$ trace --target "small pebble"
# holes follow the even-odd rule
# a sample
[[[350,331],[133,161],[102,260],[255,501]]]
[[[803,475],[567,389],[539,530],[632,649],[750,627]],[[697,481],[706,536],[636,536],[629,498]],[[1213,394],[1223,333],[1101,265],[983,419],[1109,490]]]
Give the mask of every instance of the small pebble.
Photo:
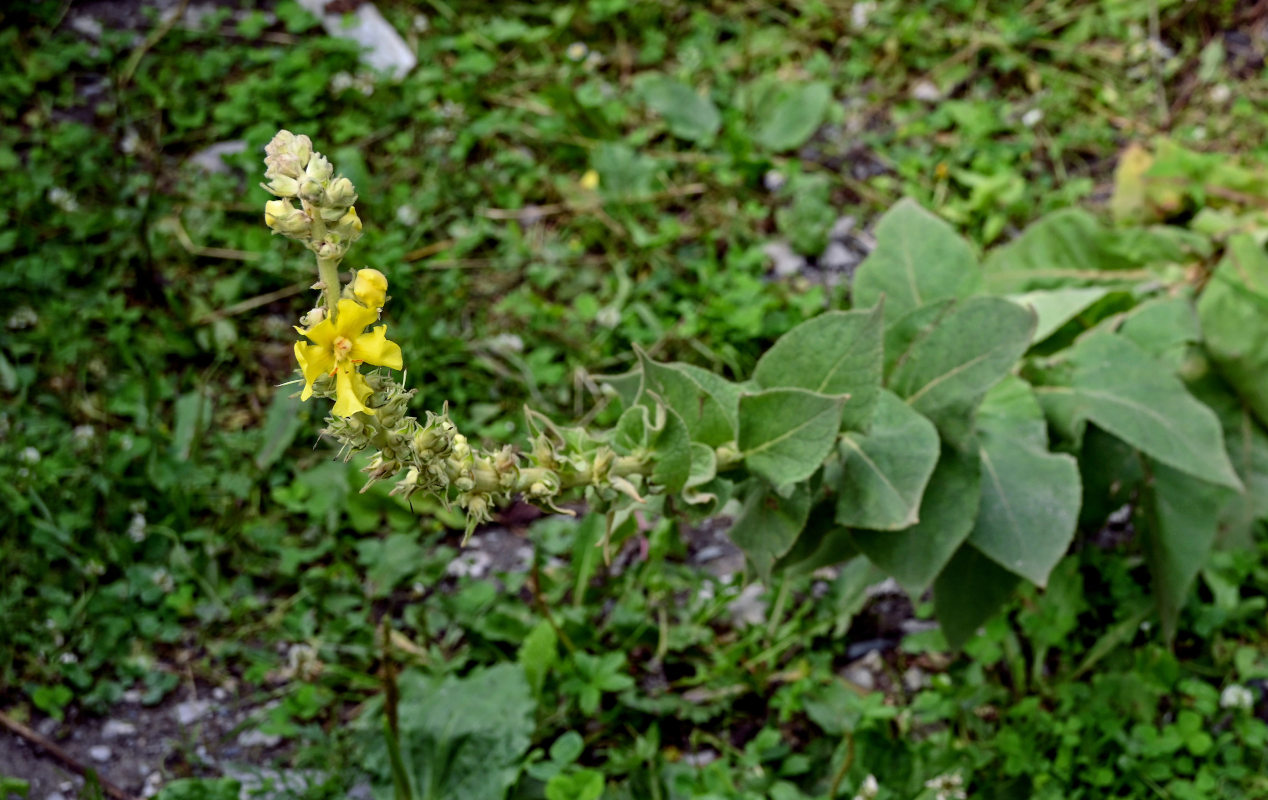
[[[106,722],[102,729],[101,734],[103,738],[110,739],[134,736],[137,731],[136,726],[129,722],[111,719]]]
[[[936,102],[942,98],[941,92],[935,84],[927,80],[920,80],[911,88],[911,96],[915,99],[924,102]]]
[[[792,276],[801,273],[806,265],[806,259],[794,251],[789,243],[781,241],[767,243],[763,248],[763,252],[773,261],[772,270],[776,276],[783,278]]]
[[[829,233],[829,238],[834,241],[844,242],[849,238],[857,223],[856,217],[850,215],[846,215],[838,218],[834,223]]]
[[[817,261],[819,268],[834,271],[845,271],[859,264],[859,258],[853,253],[840,241],[831,241]]]
[[[177,704],[174,708],[174,712],[178,723],[185,726],[189,725],[205,716],[210,708],[210,704],[206,701],[193,700]]]
[[[112,751],[109,746],[101,745],[97,745],[89,748],[89,755],[91,759],[100,763],[104,763],[108,761],[112,758]]]
[[[256,730],[245,730],[237,737],[237,744],[242,747],[247,748],[257,747],[270,748],[277,746],[281,741],[281,737],[273,734],[269,734]]]

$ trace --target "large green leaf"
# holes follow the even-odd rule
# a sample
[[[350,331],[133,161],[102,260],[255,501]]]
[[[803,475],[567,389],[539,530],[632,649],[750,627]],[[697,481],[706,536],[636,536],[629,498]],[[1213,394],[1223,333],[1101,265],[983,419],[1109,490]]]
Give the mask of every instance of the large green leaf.
[[[821,394],[802,389],[769,389],[752,394],[742,394],[739,403],[739,447],[746,466],[751,472],[764,478],[776,487],[785,487],[809,478],[820,466],[835,444],[846,396]]]
[[[818,82],[775,88],[771,99],[764,107],[754,133],[754,141],[773,152],[780,152],[801,146],[811,137],[822,123],[831,99],[831,89],[828,84]]]
[[[1035,344],[1041,342],[1106,295],[1111,290],[1095,287],[1075,287],[1067,288],[1035,291],[1012,295],[1007,298],[1020,305],[1032,308],[1037,316],[1037,326],[1031,340]]]
[[[809,574],[822,567],[835,565],[850,560],[859,554],[851,539],[849,530],[835,523],[835,503],[826,500],[812,508],[802,531],[794,544],[771,569],[775,572],[794,575]]]
[[[981,498],[977,520],[969,537],[970,544],[1005,568],[1041,586],[1045,585],[1049,573],[1066,552],[1075,532],[1081,500],[1081,486],[1076,459],[1069,455],[1049,453],[1044,447],[1018,437],[985,429],[980,434]]]
[[[1240,490],[1241,484],[1226,454],[1220,424],[1213,411],[1190,395],[1178,379],[1130,340],[1108,332],[1099,332],[1082,338],[1075,346],[1063,352],[1059,368],[1044,374],[1045,385],[1035,388],[1047,416],[1071,438],[1078,439],[1088,420],[1161,462],[1199,478]]]
[[[781,337],[759,360],[753,375],[754,381],[763,388],[800,388],[828,395],[848,394],[850,398],[843,415],[843,426],[852,429],[862,428],[869,421],[879,393],[882,379],[882,308],[880,304],[871,309],[844,312],[836,311],[824,313],[799,325]]]
[[[655,432],[651,442],[656,461],[651,477],[653,481],[663,487],[668,492],[678,492],[685,486],[691,475],[692,459],[690,435],[686,425],[676,411],[661,405],[660,410],[664,415],[664,420],[656,420],[659,430]]]
[[[1173,372],[1181,368],[1189,354],[1192,345],[1202,340],[1198,319],[1189,293],[1185,292],[1178,296],[1168,296],[1152,299],[1137,306],[1128,313],[1118,331],[1123,336],[1133,341],[1143,350],[1165,365]]]
[[[852,302],[855,307],[873,307],[884,295],[888,315],[895,319],[923,305],[946,299],[966,297],[977,292],[981,284],[981,272],[972,249],[948,224],[910,199],[903,199],[883,215],[876,228],[876,247],[857,270],[852,287]]]
[[[1196,397],[1214,410],[1221,421],[1230,458],[1245,487],[1244,491],[1232,498],[1221,512],[1218,540],[1221,546],[1233,548],[1253,548],[1253,529],[1256,521],[1268,518],[1268,433],[1241,398],[1233,394],[1224,382],[1210,373],[1206,378],[1192,387]]]
[[[807,486],[801,484],[787,498],[781,498],[759,480],[749,487],[741,514],[729,531],[730,538],[745,554],[763,580],[769,580],[772,565],[793,546],[806,523],[810,507],[810,493]]]
[[[1138,271],[1141,266],[1183,261],[1209,247],[1206,238],[1174,227],[1140,228],[1123,231],[1107,228],[1086,210],[1070,208],[1048,214],[1031,225],[1015,240],[990,252],[982,265],[986,287],[993,292],[1012,293],[1041,289],[1094,285],[1110,287],[1125,287],[1152,278]]]
[[[935,581],[933,590],[935,613],[947,642],[952,649],[959,649],[1008,600],[1019,580],[1016,575],[1003,569],[967,542],[959,548]]]
[[[654,361],[643,351],[635,347],[644,373],[643,393],[650,392],[679,414],[686,425],[693,441],[713,447],[734,441],[736,437],[739,393],[741,388],[720,377],[701,368],[679,363],[662,364]]]
[[[919,511],[919,522],[910,527],[895,531],[852,530],[850,536],[855,545],[870,560],[894,579],[913,597],[919,597],[945,566],[972,530],[977,515],[980,497],[978,457],[975,452],[943,447],[941,456],[924,492]]]
[[[447,800],[460,797],[502,799],[519,774],[519,765],[531,742],[536,704],[523,670],[518,664],[504,664],[477,670],[464,678],[450,677],[435,683],[412,671],[401,675],[399,712],[402,759],[410,771],[414,797],[420,800]]]
[[[721,125],[721,116],[712,101],[681,82],[664,75],[647,75],[636,82],[637,89],[648,106],[663,117],[671,133],[680,138],[696,142],[709,142],[715,137]]]
[[[1029,345],[1035,322],[1034,312],[1001,298],[977,297],[960,301],[943,316],[938,323],[922,332],[898,358],[889,379],[889,388],[915,409],[931,419],[945,438],[956,444],[963,444],[972,433],[973,413],[984,394],[1013,368]]]
[[[843,526],[891,531],[909,527],[918,521],[921,498],[939,457],[939,439],[935,428],[931,422],[891,393],[882,390],[872,424],[867,433],[849,432],[842,436],[839,450],[842,460],[837,495],[836,521]]]
[[[1268,424],[1268,258],[1261,247],[1248,235],[1238,235],[1230,240],[1227,252],[1198,302],[1198,311],[1207,347],[1222,374],[1244,399],[1262,423]]]
[[[1220,511],[1231,497],[1229,488],[1199,480],[1185,473],[1155,462],[1152,466],[1152,481],[1145,498],[1143,533],[1144,551],[1152,574],[1152,591],[1157,604],[1166,638],[1173,639],[1178,617],[1192,587],[1194,578],[1206,561],[1215,538]]]

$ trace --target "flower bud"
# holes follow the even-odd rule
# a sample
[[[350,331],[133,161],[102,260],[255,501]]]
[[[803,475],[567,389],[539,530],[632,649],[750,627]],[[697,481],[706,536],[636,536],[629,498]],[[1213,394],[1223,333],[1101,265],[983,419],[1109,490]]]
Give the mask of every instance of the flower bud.
[[[334,208],[347,209],[355,203],[357,196],[355,189],[350,180],[344,177],[338,177],[330,184],[325,193],[325,205]]]
[[[380,308],[385,304],[388,282],[383,273],[376,269],[366,268],[357,271],[351,286],[354,297],[369,308]]]
[[[313,154],[306,167],[305,172],[306,177],[319,182],[325,182],[331,177],[333,169],[327,158],[320,154]]]
[[[335,229],[349,241],[354,241],[360,237],[363,229],[362,223],[357,214],[355,208],[349,208],[348,212],[341,217],[335,225]]]
[[[321,202],[325,194],[324,188],[320,182],[309,177],[303,177],[297,183],[297,194],[301,199],[313,204],[317,204]]]
[[[316,325],[325,319],[326,313],[325,307],[317,307],[312,309],[300,318],[300,323],[305,327],[310,328]]]
[[[289,200],[276,200],[265,203],[265,219],[266,225],[276,232],[293,237],[307,233],[311,220],[308,215],[295,208]]]
[[[266,190],[279,197],[295,197],[299,189],[299,183],[293,178],[283,175],[273,176],[269,184],[263,185]]]
[[[267,168],[265,173],[266,177],[273,178],[279,176],[284,176],[298,179],[303,173],[303,167],[297,157],[288,153],[284,153],[266,158],[265,163]]]

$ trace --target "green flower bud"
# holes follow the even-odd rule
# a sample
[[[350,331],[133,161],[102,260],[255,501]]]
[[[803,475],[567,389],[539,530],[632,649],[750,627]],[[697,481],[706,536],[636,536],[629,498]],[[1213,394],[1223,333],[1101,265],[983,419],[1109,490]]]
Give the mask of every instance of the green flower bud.
[[[305,171],[305,176],[310,179],[323,183],[329,180],[334,170],[326,157],[318,153],[314,153],[308,162]]]
[[[263,184],[263,188],[276,196],[288,198],[296,196],[299,190],[299,184],[297,180],[288,176],[281,175],[277,175],[267,184]]]
[[[339,177],[334,180],[326,190],[325,197],[327,207],[340,209],[339,217],[344,213],[344,209],[351,207],[356,201],[357,195],[351,181],[344,177]]]
[[[297,194],[303,200],[311,204],[319,204],[324,197],[325,191],[321,183],[317,180],[307,177],[302,177],[297,184]]]
[[[271,178],[282,176],[298,179],[303,175],[304,168],[297,157],[288,153],[267,157],[265,162],[267,168],[265,173],[266,177]]]
[[[308,215],[293,206],[289,200],[276,200],[265,203],[265,222],[274,232],[293,237],[299,237],[308,233],[311,219]]]

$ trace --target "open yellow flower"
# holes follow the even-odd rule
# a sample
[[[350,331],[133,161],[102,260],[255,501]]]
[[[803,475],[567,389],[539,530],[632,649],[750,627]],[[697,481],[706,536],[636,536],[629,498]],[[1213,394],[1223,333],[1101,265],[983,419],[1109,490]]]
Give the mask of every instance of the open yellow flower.
[[[314,343],[297,342],[294,350],[306,383],[301,398],[306,401],[311,395],[313,382],[323,375],[334,375],[336,379],[336,401],[332,413],[346,418],[357,412],[375,413],[364,404],[371,391],[363,376],[359,374],[357,365],[364,363],[400,370],[403,366],[400,346],[386,339],[386,326],[382,325],[366,332],[365,327],[377,321],[378,310],[364,307],[353,300],[339,300],[336,319],[325,319],[307,329],[296,327],[297,331]]]

